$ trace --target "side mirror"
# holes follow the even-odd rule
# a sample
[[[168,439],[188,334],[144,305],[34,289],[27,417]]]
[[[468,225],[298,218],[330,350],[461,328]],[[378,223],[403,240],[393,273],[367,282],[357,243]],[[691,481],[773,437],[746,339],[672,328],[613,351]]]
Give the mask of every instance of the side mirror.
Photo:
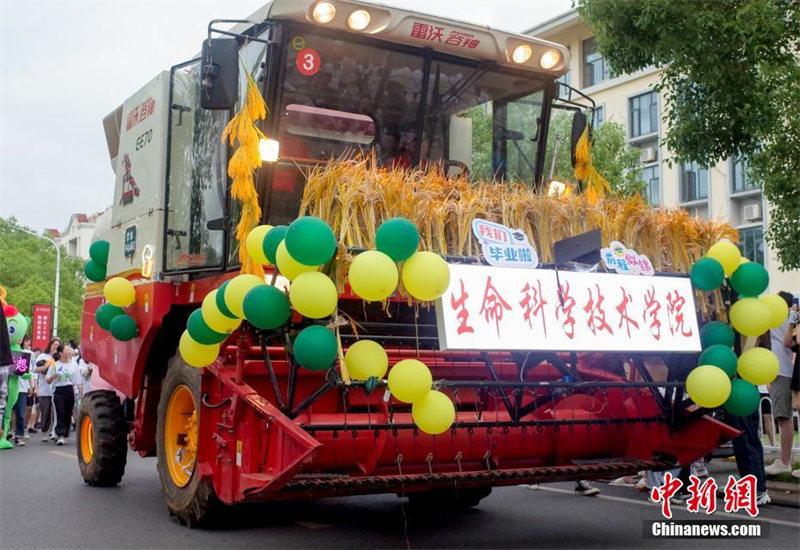
[[[205,39],[202,46],[200,82],[201,86],[201,99],[200,104],[202,108],[212,110],[230,110],[235,106],[237,95],[239,72],[238,45],[237,40],[230,38]]]

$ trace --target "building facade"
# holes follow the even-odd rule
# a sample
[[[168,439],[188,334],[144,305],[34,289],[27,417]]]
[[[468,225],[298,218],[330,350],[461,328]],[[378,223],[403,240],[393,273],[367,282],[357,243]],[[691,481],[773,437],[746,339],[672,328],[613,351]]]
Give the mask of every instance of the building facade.
[[[93,232],[100,213],[96,213],[90,216],[82,213],[72,214],[65,230],[57,234],[56,241],[65,248],[68,255],[88,260],[89,258],[89,249]]]
[[[765,266],[770,275],[769,292],[786,290],[796,294],[800,293],[800,271],[781,272],[775,252],[767,246],[764,236],[769,220],[769,209],[761,190],[761,185],[746,176],[746,158],[728,159],[708,168],[694,163],[669,163],[670,153],[663,144],[665,129],[662,115],[663,99],[652,87],[658,83],[661,71],[659,67],[650,67],[632,74],[615,75],[597,49],[592,31],[575,10],[571,10],[528,30],[526,34],[568,46],[571,53],[569,72],[560,80],[592,98],[596,102],[595,125],[616,121],[625,127],[629,143],[641,150],[640,160],[643,178],[647,185],[647,198],[653,206],[684,208],[697,217],[725,220],[739,231],[739,246],[744,256]]]

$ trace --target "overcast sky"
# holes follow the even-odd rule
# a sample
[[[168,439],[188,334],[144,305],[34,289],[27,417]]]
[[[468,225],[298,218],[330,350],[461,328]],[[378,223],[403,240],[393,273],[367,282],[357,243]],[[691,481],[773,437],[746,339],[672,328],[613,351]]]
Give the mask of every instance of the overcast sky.
[[[112,201],[114,184],[101,119],[157,74],[199,52],[209,19],[246,18],[266,1],[112,1],[52,1],[48,2],[0,0],[0,217],[14,216],[22,223],[39,231],[45,228],[65,229],[71,213],[103,211]],[[478,23],[512,31],[522,31],[570,9],[570,0],[385,0],[381,3]]]

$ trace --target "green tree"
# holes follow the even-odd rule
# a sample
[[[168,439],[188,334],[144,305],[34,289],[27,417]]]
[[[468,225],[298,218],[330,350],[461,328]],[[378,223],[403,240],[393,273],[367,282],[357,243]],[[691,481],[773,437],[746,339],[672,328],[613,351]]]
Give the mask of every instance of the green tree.
[[[0,218],[0,284],[7,289],[7,302],[15,305],[25,316],[30,316],[32,303],[53,304],[54,293],[56,252],[51,243],[20,231],[19,229],[31,230],[19,225],[14,217],[7,219]],[[59,319],[58,334],[63,339],[80,338],[85,278],[83,274],[83,263],[81,259],[68,256],[62,246],[61,257]]]
[[[652,65],[664,68],[657,88],[665,99],[666,144],[678,161],[696,161],[707,166],[735,156],[747,156],[751,176],[763,182],[764,193],[772,208],[767,238],[777,251],[783,270],[800,268],[800,188],[797,182],[800,165],[800,5],[796,0],[719,0],[712,2],[698,2],[694,0],[577,0],[579,13],[594,31],[600,51],[616,72],[633,72]]]

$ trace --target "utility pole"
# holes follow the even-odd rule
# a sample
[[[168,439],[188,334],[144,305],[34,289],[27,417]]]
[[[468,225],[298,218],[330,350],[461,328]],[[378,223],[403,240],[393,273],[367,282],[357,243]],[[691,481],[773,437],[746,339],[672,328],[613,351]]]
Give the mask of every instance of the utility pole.
[[[57,337],[58,321],[60,286],[60,261],[61,257],[60,252],[60,247],[56,241],[51,238],[20,227],[10,226],[11,228],[34,236],[45,240],[51,243],[56,248],[56,262],[55,287],[54,296],[52,337]]]

